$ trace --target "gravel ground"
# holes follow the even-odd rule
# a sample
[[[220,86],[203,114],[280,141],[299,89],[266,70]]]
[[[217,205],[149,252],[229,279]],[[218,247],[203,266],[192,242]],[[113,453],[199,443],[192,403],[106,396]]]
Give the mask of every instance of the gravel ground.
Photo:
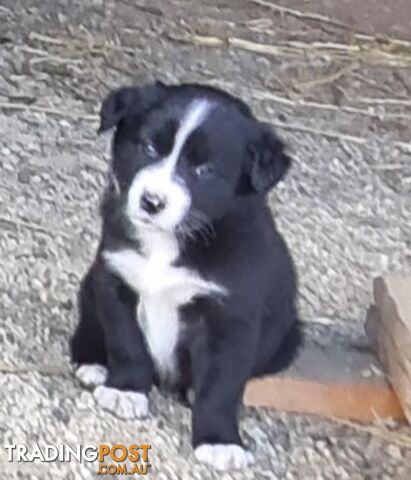
[[[142,82],[157,78],[168,82],[199,81],[222,86],[248,100],[260,117],[274,124],[289,144],[296,162],[290,176],[270,199],[279,227],[287,237],[296,260],[301,282],[301,313],[312,341],[363,343],[362,322],[370,297],[371,277],[385,271],[409,271],[411,262],[411,154],[410,133],[411,105],[411,44],[357,36],[331,21],[301,18],[265,6],[263,0],[216,1],[135,2],[123,0],[85,0],[77,3],[64,0],[1,0],[0,11],[0,339],[2,355],[0,372],[0,442],[83,443],[144,441],[152,443],[153,475],[157,479],[240,479],[244,478],[325,479],[410,479],[411,452],[402,448],[392,434],[407,428],[393,425],[373,433],[313,418],[246,410],[243,423],[244,438],[257,455],[258,465],[249,471],[220,475],[194,463],[189,443],[189,411],[156,391],[153,395],[153,417],[146,421],[124,423],[98,410],[88,392],[82,391],[74,381],[67,363],[67,340],[76,320],[75,297],[76,287],[93,254],[99,229],[97,207],[106,172],[109,137],[96,137],[96,114],[101,99],[108,89],[129,82]],[[0,448],[0,462],[5,478],[95,478],[94,467],[81,465],[26,465],[7,462]]]

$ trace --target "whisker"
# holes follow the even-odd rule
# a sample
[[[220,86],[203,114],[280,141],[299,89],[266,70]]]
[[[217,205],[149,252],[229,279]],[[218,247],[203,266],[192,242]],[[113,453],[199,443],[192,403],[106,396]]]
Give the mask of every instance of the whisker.
[[[182,239],[189,238],[194,240],[198,237],[207,244],[216,237],[215,230],[207,216],[201,212],[197,211],[190,211],[187,216],[183,222],[177,229],[177,233],[181,236]]]

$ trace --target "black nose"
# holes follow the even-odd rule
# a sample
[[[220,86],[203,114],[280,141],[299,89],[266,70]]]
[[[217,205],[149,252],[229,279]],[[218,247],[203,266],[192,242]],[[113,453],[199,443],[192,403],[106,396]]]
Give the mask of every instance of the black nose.
[[[143,192],[140,201],[140,208],[150,214],[156,214],[163,210],[166,204],[163,198],[157,194],[152,193],[148,192]]]

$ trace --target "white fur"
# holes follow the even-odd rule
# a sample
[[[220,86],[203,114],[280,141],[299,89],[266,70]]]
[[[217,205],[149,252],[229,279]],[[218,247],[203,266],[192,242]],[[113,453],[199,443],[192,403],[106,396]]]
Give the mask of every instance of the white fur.
[[[186,141],[192,132],[200,126],[206,118],[211,108],[210,103],[204,99],[199,99],[191,102],[181,122],[175,138],[173,148],[169,155],[165,159],[165,166],[171,171],[173,171],[183,148]]]
[[[119,183],[117,178],[115,174],[112,170],[110,170],[108,176],[109,176],[109,180],[111,183],[114,191],[117,196],[120,195],[121,191]]]
[[[107,368],[102,365],[96,364],[86,364],[81,366],[76,370],[75,375],[76,377],[83,386],[92,388],[100,385],[104,384],[107,378],[108,374]]]
[[[126,284],[138,294],[140,299],[137,313],[137,317],[147,342],[150,352],[158,371],[163,378],[173,377],[175,369],[175,350],[178,340],[181,326],[179,320],[178,307],[190,302],[193,297],[197,295],[225,294],[224,288],[212,282],[201,279],[196,273],[187,268],[173,266],[172,262],[178,257],[178,244],[173,235],[162,232],[150,232],[142,236],[142,255],[133,249],[127,249],[116,251],[104,251],[103,256],[107,265],[110,270],[121,277]]]
[[[143,169],[138,172],[129,189],[126,210],[126,214],[132,223],[138,227],[143,222],[149,220],[159,228],[170,230],[177,226],[182,220],[190,207],[191,201],[190,195],[182,180],[175,178],[175,167],[185,143],[189,136],[205,119],[212,105],[205,100],[194,100],[189,105],[176,134],[171,152],[159,162]],[[164,210],[152,217],[140,209],[140,201],[144,191],[165,199],[166,205]]]
[[[252,453],[246,450],[240,446],[235,444],[203,444],[196,448],[194,454],[197,460],[202,463],[209,465],[221,471],[225,471],[235,469],[242,469],[250,465],[255,461]]]
[[[95,390],[93,395],[98,404],[103,408],[113,413],[119,417],[124,419],[141,418],[148,416],[149,412],[148,401],[147,395],[138,392],[130,391],[123,391],[113,388],[100,385]]]
[[[186,399],[189,405],[192,407],[194,406],[195,398],[195,392],[193,388],[189,388],[186,394]]]

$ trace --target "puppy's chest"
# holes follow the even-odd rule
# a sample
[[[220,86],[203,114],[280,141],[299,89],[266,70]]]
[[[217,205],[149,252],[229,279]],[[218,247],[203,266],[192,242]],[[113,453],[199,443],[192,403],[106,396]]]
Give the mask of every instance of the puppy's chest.
[[[152,297],[159,297],[176,306],[189,302],[195,293],[195,288],[198,282],[198,276],[186,268],[174,266],[171,262],[172,258],[160,251],[152,253],[149,257],[139,256],[135,258],[136,266],[136,270],[134,280],[134,289],[139,296],[145,299]]]
[[[179,315],[179,307],[188,303],[195,297],[223,293],[223,289],[215,283],[205,280],[195,271],[186,267],[177,266],[173,264],[178,255],[175,244],[166,243],[156,246],[155,242],[151,248],[142,253],[130,249],[115,251],[105,251],[104,256],[108,268],[121,277],[128,286],[136,292],[139,299],[137,309],[137,318],[144,335],[152,357],[161,377],[172,377],[175,370],[175,351],[180,336],[181,326]]]
[[[181,325],[179,315],[179,307],[189,302],[196,293],[195,285],[196,279],[190,272],[182,268],[178,268],[171,265],[166,257],[161,254],[154,254],[147,259],[143,259],[141,263],[141,271],[136,277],[136,285],[139,296],[139,302],[137,308],[137,318],[144,335],[152,357],[158,371],[162,377],[173,378],[176,368],[175,351],[181,331]]]

